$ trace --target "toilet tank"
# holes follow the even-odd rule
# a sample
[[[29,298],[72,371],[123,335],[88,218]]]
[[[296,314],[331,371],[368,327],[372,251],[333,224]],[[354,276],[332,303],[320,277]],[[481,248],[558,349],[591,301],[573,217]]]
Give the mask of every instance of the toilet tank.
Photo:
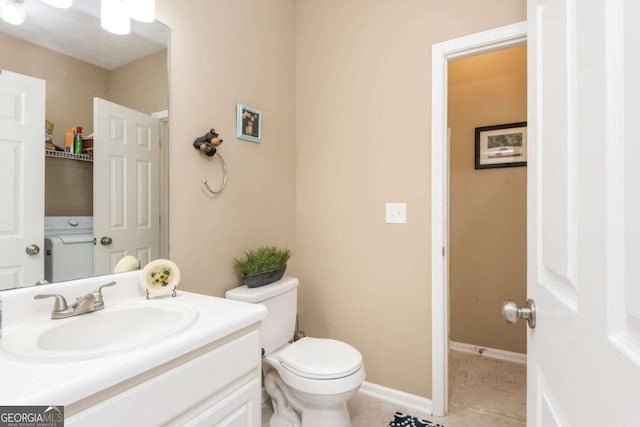
[[[263,304],[268,310],[267,318],[262,323],[260,334],[261,343],[266,355],[283,346],[293,338],[295,328],[297,308],[297,289],[299,282],[297,278],[287,276],[274,283],[255,288],[249,288],[245,286],[234,288],[226,292],[225,297],[229,299],[251,303]]]

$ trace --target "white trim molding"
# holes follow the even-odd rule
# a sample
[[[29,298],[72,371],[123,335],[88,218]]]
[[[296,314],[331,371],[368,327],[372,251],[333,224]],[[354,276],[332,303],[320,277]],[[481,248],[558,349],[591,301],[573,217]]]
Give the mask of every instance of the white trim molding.
[[[521,364],[526,364],[526,354],[491,348],[453,341],[450,341],[450,350],[473,354],[485,357]]]
[[[447,101],[448,91],[447,72],[449,60],[497,50],[517,45],[526,42],[527,32],[527,22],[510,25],[432,45],[432,125],[431,156],[431,256],[432,274],[431,278],[432,296],[432,386],[433,394],[432,401],[433,415],[444,416],[448,408],[448,319],[449,315],[448,306],[449,302],[447,272],[448,258],[448,226],[447,185],[448,164],[447,153]]]
[[[419,417],[432,415],[432,401],[427,398],[394,389],[365,381],[360,388],[359,393],[379,399],[392,404],[398,405],[399,407],[408,409],[413,411],[411,415]]]
[[[159,119],[168,119],[169,117],[169,111],[167,110],[163,110],[161,111],[155,112],[150,115],[153,117]]]

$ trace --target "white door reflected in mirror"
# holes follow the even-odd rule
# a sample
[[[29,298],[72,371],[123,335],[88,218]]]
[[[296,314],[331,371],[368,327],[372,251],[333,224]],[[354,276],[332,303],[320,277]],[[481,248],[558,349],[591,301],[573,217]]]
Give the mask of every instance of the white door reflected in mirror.
[[[39,249],[44,247],[44,201],[42,195],[44,191],[44,152],[42,143],[33,143],[42,141],[45,116],[45,81],[3,70],[0,74],[0,138],[0,237],[0,255],[2,259],[0,266],[0,290],[12,288],[17,284],[32,285],[44,278],[43,252]]]
[[[99,98],[94,98],[94,197],[94,236],[101,236],[99,245],[94,245],[94,273],[100,275],[112,272],[119,260],[128,255],[136,256],[142,266],[159,257],[159,165],[160,161],[159,148],[159,120],[151,116]]]

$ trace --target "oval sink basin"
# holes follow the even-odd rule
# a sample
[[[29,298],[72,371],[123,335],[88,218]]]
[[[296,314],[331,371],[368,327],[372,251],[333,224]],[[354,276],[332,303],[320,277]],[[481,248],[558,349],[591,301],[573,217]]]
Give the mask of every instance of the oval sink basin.
[[[21,361],[26,359],[40,362],[90,359],[151,344],[184,330],[197,319],[197,310],[190,306],[174,300],[166,299],[162,300],[139,301],[122,303],[94,312],[59,320],[46,319],[23,324],[10,330],[0,341],[3,350],[9,355],[18,356]]]

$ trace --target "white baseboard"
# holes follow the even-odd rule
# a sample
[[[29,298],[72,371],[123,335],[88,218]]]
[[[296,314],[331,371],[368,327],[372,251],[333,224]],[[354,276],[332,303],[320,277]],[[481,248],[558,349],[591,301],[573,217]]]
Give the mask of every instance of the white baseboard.
[[[426,398],[387,387],[365,381],[360,388],[359,393],[373,397],[399,406],[414,411],[416,411],[410,415],[419,417],[422,416],[432,415],[432,401]]]
[[[449,341],[449,348],[456,351],[468,353],[511,362],[521,364],[526,364],[526,354],[519,353],[496,349],[452,341]]]

